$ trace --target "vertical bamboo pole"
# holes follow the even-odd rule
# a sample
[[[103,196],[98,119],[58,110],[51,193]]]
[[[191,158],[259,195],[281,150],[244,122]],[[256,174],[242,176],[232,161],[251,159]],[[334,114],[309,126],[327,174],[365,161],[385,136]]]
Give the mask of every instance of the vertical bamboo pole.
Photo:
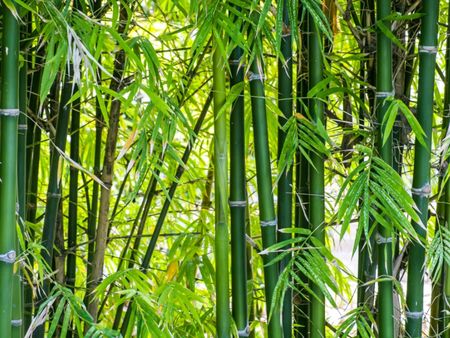
[[[232,285],[232,314],[237,327],[239,336],[244,337],[248,336],[247,283],[247,271],[246,266],[247,262],[245,234],[246,236],[246,209],[247,203],[246,199],[245,156],[244,100],[243,92],[236,99],[233,104],[230,117],[230,199],[229,203],[230,207],[231,223],[231,263]],[[233,50],[229,61],[231,74],[230,79],[231,86],[243,84],[244,78],[243,64],[241,62],[243,51],[238,47]]]
[[[7,337],[12,335],[12,314],[13,266],[16,256],[16,213],[17,191],[17,156],[18,146],[17,133],[19,110],[18,101],[19,79],[19,25],[17,19],[2,0],[3,22],[2,47],[2,73],[0,115],[0,203],[0,222],[1,226],[0,245],[0,291],[0,332]],[[16,4],[12,0],[10,4]]]
[[[425,133],[425,145],[421,144],[416,137],[413,183],[412,192],[414,200],[417,206],[422,224],[412,223],[420,238],[426,238],[426,227],[428,220],[428,212],[429,196],[431,192],[430,177],[431,146],[433,114],[434,72],[436,65],[438,18],[439,18],[439,0],[428,0],[423,2],[421,12],[423,13],[419,51],[419,78],[417,112],[417,118]],[[407,293],[406,332],[407,336],[413,338],[422,336],[423,303],[423,291],[425,260],[425,247],[419,242],[413,240],[409,251]]]
[[[258,194],[260,214],[260,219],[263,247],[267,248],[276,243],[276,235],[277,223],[272,192],[272,175],[269,152],[265,100],[263,64],[261,54],[257,54],[251,66],[249,77],[252,108],[254,138],[257,175]],[[273,294],[278,280],[279,272],[277,264],[268,264],[277,256],[273,253],[262,256],[264,265],[264,276],[265,286],[266,308],[268,315],[272,305],[273,299]],[[280,311],[276,306],[270,315],[268,325],[268,336],[272,338],[281,338],[283,334],[281,324]]]
[[[293,110],[293,95],[292,46],[291,28],[288,11],[288,2],[285,0],[278,0],[278,10],[283,12],[283,21],[281,45],[280,48],[283,59],[278,59],[278,106],[283,115],[279,117],[278,144],[278,158],[279,160],[286,138],[286,133],[282,128],[292,116]],[[280,175],[278,183],[278,194],[277,215],[280,229],[292,227],[292,187],[293,175],[292,168],[288,166]],[[292,337],[292,289],[289,288],[286,292],[283,302],[282,315],[282,321],[284,338]],[[280,272],[284,269],[290,261],[290,257],[286,256],[280,263]],[[289,234],[278,234],[278,241],[288,240],[292,236]],[[289,250],[289,247],[284,248]]]
[[[378,329],[380,338],[392,338],[394,334],[393,305],[392,261],[392,230],[379,226],[377,235],[378,253],[378,277],[380,280],[378,284]],[[393,96],[392,69],[392,47],[391,40],[378,28],[377,35],[377,52],[376,56],[377,72],[377,79],[376,108],[378,120],[380,126],[389,105],[385,98]],[[379,148],[382,159],[387,163],[392,166],[392,135],[390,135],[386,143],[382,147],[383,131],[379,131]],[[391,14],[391,0],[377,0],[377,20],[379,21]],[[383,21],[386,26],[389,27],[389,22]]]
[[[296,159],[296,187],[295,210],[295,227],[309,229],[309,177],[310,165],[307,159],[300,150],[297,150]],[[299,11],[299,19],[301,27],[301,34],[299,43],[297,77],[297,96],[296,113],[306,116],[304,106],[308,90],[308,74],[307,29],[308,21],[306,17],[301,20],[301,8]],[[295,337],[300,338],[307,338],[309,335],[309,323],[310,325],[309,314],[310,300],[307,290],[298,285],[299,291],[295,296],[294,318],[295,324]],[[309,282],[305,275],[298,271],[299,277],[304,283],[308,284]]]
[[[213,43],[213,61],[214,115],[214,153],[215,201],[215,250],[216,272],[216,318],[217,337],[222,338],[230,337],[229,289],[228,256],[228,223],[227,200],[227,185],[228,181],[227,162],[226,113],[220,111],[226,101],[225,76],[225,59],[217,43]]]
[[[323,156],[315,153],[311,153],[312,167],[310,169],[310,219],[311,229],[315,238],[324,244],[325,238],[324,226],[325,216],[324,193],[324,161]],[[312,16],[308,15],[308,57],[309,79],[309,90],[322,80],[323,74],[323,40],[318,28]],[[312,281],[311,289],[318,297],[311,297],[310,312],[310,338],[321,338],[325,337],[325,298],[318,285]],[[324,104],[317,99],[310,99],[310,109],[311,117],[316,124],[320,123],[324,124]]]

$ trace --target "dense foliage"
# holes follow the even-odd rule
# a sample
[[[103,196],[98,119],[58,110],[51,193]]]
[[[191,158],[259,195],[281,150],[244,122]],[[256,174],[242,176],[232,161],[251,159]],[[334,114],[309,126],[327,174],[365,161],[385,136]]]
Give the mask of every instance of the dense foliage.
[[[450,106],[450,13],[447,1],[379,0],[116,0],[2,0],[1,4],[0,153],[0,336],[4,337],[310,337],[450,337],[450,186],[448,165]],[[344,261],[338,245],[350,239],[351,243]]]

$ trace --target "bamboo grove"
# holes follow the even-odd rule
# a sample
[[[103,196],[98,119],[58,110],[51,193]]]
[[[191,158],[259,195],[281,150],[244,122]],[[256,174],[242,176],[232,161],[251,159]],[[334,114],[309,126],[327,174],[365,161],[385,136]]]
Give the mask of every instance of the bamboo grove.
[[[0,145],[0,337],[258,337],[281,338],[362,337],[450,337],[450,36],[450,1],[426,0],[73,0],[1,0]]]

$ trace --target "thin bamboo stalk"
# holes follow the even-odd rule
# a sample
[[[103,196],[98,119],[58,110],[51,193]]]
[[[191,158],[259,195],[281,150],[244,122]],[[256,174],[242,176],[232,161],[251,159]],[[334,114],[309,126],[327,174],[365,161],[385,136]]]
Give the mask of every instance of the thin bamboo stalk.
[[[296,154],[296,186],[295,209],[295,226],[299,228],[309,229],[309,174],[310,166],[307,159],[299,149]],[[296,113],[307,116],[304,107],[308,90],[308,71],[307,32],[307,22],[306,18],[301,19],[302,10],[300,8],[299,13],[299,19],[301,23],[301,38],[298,44],[299,48],[298,53],[297,84],[297,94]],[[310,304],[308,293],[301,285],[297,285],[298,291],[295,297],[294,318],[295,326],[294,324],[295,337],[300,338],[307,338],[309,335],[309,310]],[[309,284],[307,277],[299,271],[298,274],[303,283]],[[308,151],[304,148],[303,151]]]
[[[248,322],[247,297],[247,271],[246,266],[247,262],[245,232],[246,234],[246,209],[247,205],[245,188],[246,184],[245,173],[245,143],[244,100],[243,92],[236,99],[232,107],[230,118],[230,197],[231,233],[231,264],[232,286],[232,312],[238,331],[239,337],[247,337],[249,329]],[[242,62],[242,57],[243,51],[238,46],[232,53],[229,60],[231,73],[230,80],[231,87],[241,84],[244,80],[244,72]]]
[[[66,283],[70,289],[74,292],[76,279],[76,254],[77,240],[78,218],[78,169],[71,165],[70,170],[69,201],[68,234],[67,274],[66,272]],[[79,144],[80,138],[79,134],[80,124],[80,100],[79,98],[74,101],[72,109],[71,124],[70,128],[71,132],[70,153],[70,158],[78,164],[80,159],[79,154]],[[75,92],[79,89],[75,88]]]
[[[278,0],[279,10],[283,10],[283,23],[281,44],[280,48],[283,58],[278,60],[278,106],[283,115],[279,117],[279,121],[280,127],[278,131],[278,161],[280,157],[286,138],[286,133],[282,128],[292,116],[293,110],[293,74],[292,57],[293,59],[292,46],[291,27],[289,19],[288,8],[288,2],[285,0]],[[278,196],[277,215],[280,229],[292,227],[292,204],[293,200],[292,190],[293,172],[291,167],[287,167],[280,175],[278,183]],[[290,287],[286,292],[283,302],[282,317],[282,322],[284,338],[288,338],[292,336],[292,290]],[[280,272],[288,265],[291,257],[287,255],[280,263]],[[291,234],[278,234],[278,241],[290,240]],[[289,247],[284,248],[289,250]]]
[[[213,61],[214,115],[214,145],[215,209],[215,251],[216,273],[216,335],[220,338],[226,338],[230,336],[229,290],[228,245],[228,195],[227,190],[228,178],[227,159],[226,114],[220,111],[226,102],[225,58],[218,44],[213,39]]]
[[[16,256],[16,212],[17,190],[17,154],[18,150],[17,131],[19,111],[19,25],[17,19],[12,12],[2,1],[3,19],[2,50],[2,73],[0,115],[0,192],[0,219],[1,223],[0,246],[0,290],[0,332],[4,335],[9,337],[12,333],[12,308],[13,294],[7,290],[12,290],[13,284],[13,266]],[[13,0],[9,4],[16,5]]]

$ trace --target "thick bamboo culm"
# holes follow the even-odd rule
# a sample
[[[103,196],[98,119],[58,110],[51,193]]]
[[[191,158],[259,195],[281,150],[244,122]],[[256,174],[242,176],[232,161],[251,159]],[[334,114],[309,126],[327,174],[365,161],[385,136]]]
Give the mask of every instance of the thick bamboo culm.
[[[12,311],[13,294],[7,290],[12,290],[13,284],[13,268],[16,257],[16,216],[17,188],[18,130],[19,106],[19,27],[17,19],[9,8],[3,3],[3,15],[2,54],[2,73],[0,115],[0,215],[1,228],[0,241],[0,290],[0,332],[6,336],[12,336],[12,325],[17,323],[12,322]],[[14,5],[14,1],[9,2]]]
[[[322,243],[325,243],[324,220],[325,222],[324,179],[324,159],[322,155],[311,152],[310,156],[312,165],[309,172],[310,182],[310,195],[309,199],[310,205],[310,227],[315,238]],[[313,18],[308,14],[308,63],[309,75],[308,88],[310,90],[322,80],[323,74],[323,42],[322,35]],[[311,297],[310,308],[310,338],[321,338],[325,337],[325,298],[319,286],[312,281],[311,288],[316,297]],[[315,124],[324,124],[324,107],[322,102],[318,99],[311,98],[309,101],[309,107],[311,118]]]
[[[278,144],[278,158],[280,158],[286,137],[286,133],[282,128],[293,114],[293,87],[292,46],[291,29],[289,21],[288,8],[288,4],[286,0],[278,0],[279,5],[278,10],[283,10],[283,21],[281,45],[280,48],[283,59],[278,59],[278,106],[283,115],[279,117]],[[279,229],[292,227],[292,205],[293,201],[292,190],[293,173],[291,167],[287,167],[280,175],[278,183],[277,215]],[[286,292],[283,302],[282,313],[282,322],[284,338],[288,338],[292,336],[292,289],[289,288]],[[290,257],[286,256],[280,263],[280,272],[289,264]],[[281,234],[278,235],[278,241],[288,240],[291,236],[290,234]]]
[[[390,338],[394,337],[393,301],[392,262],[392,231],[379,225],[377,230],[378,260],[378,276],[379,280],[378,285],[378,329],[380,338]],[[389,103],[386,99],[393,96],[392,73],[392,44],[390,38],[378,28],[377,33],[377,45],[376,62],[377,66],[376,95],[376,108],[378,123],[380,127],[378,142],[379,153],[382,159],[392,167],[392,135],[389,135],[384,145],[382,145],[383,135],[383,128],[381,124],[388,108]],[[377,7],[376,18],[379,22],[391,14],[391,0],[377,0]],[[383,21],[388,28],[390,22]]]
[[[261,54],[257,54],[250,68],[250,75],[249,75],[254,137],[258,192],[259,209],[263,248],[267,248],[276,243],[276,235],[277,223],[272,191],[272,180],[269,150],[265,100],[263,64]],[[268,335],[272,338],[282,338],[282,332],[280,310],[276,307],[270,312],[273,300],[274,292],[278,279],[279,271],[278,264],[268,264],[276,257],[275,253],[263,254],[266,306],[266,310],[269,316],[268,325]]]
[[[244,96],[242,92],[233,103],[230,118],[230,197],[231,243],[232,307],[232,314],[238,331],[238,335],[244,337],[248,336],[247,283],[247,274],[246,233],[246,209],[247,205],[246,196],[245,155]],[[232,52],[229,60],[230,68],[230,86],[241,85],[244,80],[244,66],[242,63],[242,56],[243,52],[241,48],[237,47]]]
[[[421,11],[424,15],[422,19],[419,53],[419,78],[417,112],[417,118],[425,134],[425,144],[420,143],[416,137],[415,146],[415,155],[412,193],[419,212],[420,219],[422,224],[412,223],[420,239],[426,240],[426,227],[428,220],[428,212],[429,196],[431,192],[430,177],[431,144],[433,117],[434,71],[436,64],[438,20],[439,8],[439,0],[428,0],[423,2]],[[425,267],[425,248],[421,242],[413,241],[409,250],[407,294],[406,299],[407,303],[406,316],[406,335],[411,338],[422,337],[424,271]]]

